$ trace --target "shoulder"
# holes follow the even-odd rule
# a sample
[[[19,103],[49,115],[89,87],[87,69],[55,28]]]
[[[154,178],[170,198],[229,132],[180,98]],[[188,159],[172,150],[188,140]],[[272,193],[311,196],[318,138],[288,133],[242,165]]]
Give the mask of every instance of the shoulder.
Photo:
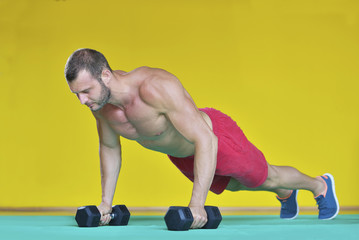
[[[139,77],[141,77],[144,79],[167,79],[176,78],[174,75],[167,71],[163,69],[159,68],[154,68],[146,66],[141,66],[141,67],[134,69],[127,74]]]
[[[135,69],[136,72],[137,70],[139,74],[141,74],[145,75],[145,77],[141,83],[140,88],[140,93],[142,93],[146,95],[150,93],[151,92],[158,92],[156,91],[166,92],[166,90],[170,89],[176,86],[181,86],[181,84],[177,77],[169,72],[163,69],[157,68],[143,67],[139,67],[141,68]]]
[[[157,69],[151,68],[150,70],[146,69],[146,71],[150,71],[149,75],[142,81],[139,87],[139,94],[142,100],[148,104],[153,105],[162,106],[167,103],[170,103],[171,99],[179,93],[183,93],[183,87],[179,80],[172,74],[165,70],[156,68]]]

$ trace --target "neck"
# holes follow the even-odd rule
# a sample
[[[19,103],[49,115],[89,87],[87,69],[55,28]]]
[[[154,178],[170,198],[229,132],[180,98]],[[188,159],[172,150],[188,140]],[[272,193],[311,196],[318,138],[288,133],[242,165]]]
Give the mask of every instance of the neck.
[[[129,104],[133,101],[134,97],[133,86],[131,86],[131,82],[128,82],[126,78],[125,78],[119,73],[115,71],[113,73],[113,79],[110,80],[109,86],[111,93],[111,97],[109,101],[110,104],[117,106],[121,108],[125,108],[125,106]]]

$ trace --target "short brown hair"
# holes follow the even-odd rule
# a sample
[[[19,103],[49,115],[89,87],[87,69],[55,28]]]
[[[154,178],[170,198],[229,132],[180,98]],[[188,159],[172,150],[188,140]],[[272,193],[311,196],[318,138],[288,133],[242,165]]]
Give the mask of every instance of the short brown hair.
[[[92,76],[99,80],[101,76],[103,69],[107,69],[113,72],[103,54],[95,50],[87,48],[77,50],[69,57],[65,66],[65,77],[68,82],[72,82],[73,80],[77,78],[79,71],[86,70],[92,74]]]

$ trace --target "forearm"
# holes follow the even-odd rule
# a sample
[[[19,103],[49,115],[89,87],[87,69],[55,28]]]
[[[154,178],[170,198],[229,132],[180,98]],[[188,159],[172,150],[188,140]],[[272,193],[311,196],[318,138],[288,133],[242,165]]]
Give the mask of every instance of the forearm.
[[[207,138],[207,142],[201,142],[196,145],[194,164],[194,182],[193,187],[192,196],[189,206],[204,206],[207,196],[209,190],[212,183],[215,172],[217,161],[218,138],[214,135],[211,135],[211,137]]]
[[[112,202],[114,195],[116,187],[117,181],[121,167],[121,148],[120,146],[113,148],[108,147],[104,145],[100,144],[100,159],[101,175],[102,197],[102,201],[112,206]]]

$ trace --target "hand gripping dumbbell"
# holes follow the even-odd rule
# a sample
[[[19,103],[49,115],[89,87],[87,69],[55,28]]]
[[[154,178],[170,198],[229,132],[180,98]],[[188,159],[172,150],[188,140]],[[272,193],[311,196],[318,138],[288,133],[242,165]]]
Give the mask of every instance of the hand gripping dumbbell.
[[[75,218],[77,223],[79,227],[95,227],[99,226],[100,221],[101,217],[101,214],[96,206],[93,205],[89,206],[79,207],[77,210]],[[122,225],[127,225],[130,217],[130,213],[126,206],[124,205],[117,205],[112,207],[112,212],[110,215],[112,220],[109,223],[109,225],[113,225],[117,226]]]
[[[164,218],[167,226],[168,230],[183,231],[185,231],[189,229],[194,221],[193,216],[189,207],[181,207],[171,206],[168,210]],[[203,229],[216,229],[219,225],[222,219],[222,217],[218,207],[212,206],[207,206],[203,207],[205,208],[207,215],[208,222],[201,228]]]

